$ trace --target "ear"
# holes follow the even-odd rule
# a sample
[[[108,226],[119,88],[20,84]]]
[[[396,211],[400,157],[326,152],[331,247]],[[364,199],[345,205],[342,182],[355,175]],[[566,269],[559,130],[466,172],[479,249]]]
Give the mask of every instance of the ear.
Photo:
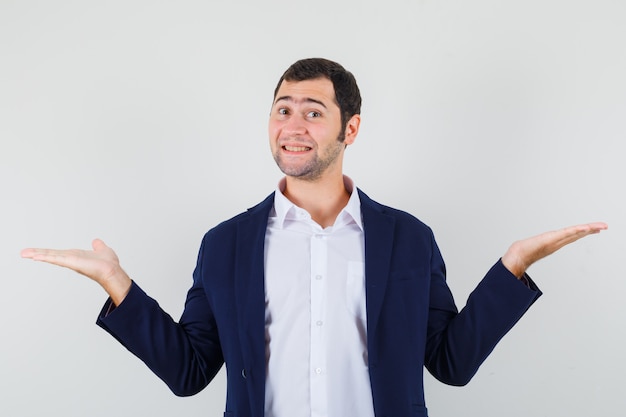
[[[344,138],[345,136],[344,142],[347,146],[353,144],[359,131],[360,123],[361,119],[359,114],[354,114],[346,124],[345,133]]]

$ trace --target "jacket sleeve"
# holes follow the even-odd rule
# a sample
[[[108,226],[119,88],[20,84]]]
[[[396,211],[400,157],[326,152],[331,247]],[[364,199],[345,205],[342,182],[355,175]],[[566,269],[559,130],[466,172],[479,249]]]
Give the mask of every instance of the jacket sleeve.
[[[134,282],[129,293],[120,305],[114,309],[110,299],[104,306],[97,320],[97,324],[108,332],[148,366],[157,376],[161,378],[176,395],[183,396],[193,395],[207,386],[222,366],[224,361],[215,321],[199,276],[202,262],[203,247],[201,247],[198,259],[198,264],[194,273],[194,282],[187,296],[184,313],[179,323],[175,322],[167,313]]]
[[[445,279],[445,265],[433,238],[432,242],[430,300],[425,361],[425,366],[434,377],[448,385],[466,385],[499,341],[514,325],[542,293],[527,275],[528,286],[517,278],[506,269],[500,260],[491,268],[469,297],[465,307],[458,313]]]

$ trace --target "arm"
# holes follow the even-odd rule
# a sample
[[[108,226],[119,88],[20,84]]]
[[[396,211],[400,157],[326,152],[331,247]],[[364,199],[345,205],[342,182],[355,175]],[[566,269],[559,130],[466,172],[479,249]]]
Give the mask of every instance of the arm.
[[[432,243],[435,249],[431,262],[431,281],[426,345],[425,366],[433,376],[445,384],[461,386],[469,382],[498,343],[542,294],[530,279],[530,288],[523,284],[499,261],[493,265],[468,298],[463,309],[457,311],[452,295],[446,283],[445,272],[443,261],[435,243]]]
[[[93,251],[73,249],[67,250],[41,249],[29,248],[22,251],[22,257],[66,267],[92,279],[101,285],[110,296],[99,317],[97,323],[140,359],[169,386],[176,395],[183,396],[195,394],[207,385],[217,373],[223,364],[223,358],[214,318],[208,305],[198,274],[199,266],[194,273],[194,284],[188,294],[183,319],[177,324],[157,303],[134,284],[121,267],[116,253],[97,238],[92,244]],[[201,263],[202,248],[197,262]],[[112,309],[111,302],[117,307]]]
[[[435,253],[431,261],[431,270],[432,276],[427,345],[425,363],[430,372],[441,381],[453,385],[464,385],[469,381],[499,341],[513,326],[531,305],[541,294],[533,282],[529,280],[529,288],[516,281],[525,275],[526,269],[534,262],[553,253],[564,246],[590,234],[597,233],[607,228],[605,223],[590,223],[541,234],[537,236],[515,242],[498,263],[494,265],[469,297],[464,308],[458,314],[445,281],[445,268],[439,252],[434,242]]]

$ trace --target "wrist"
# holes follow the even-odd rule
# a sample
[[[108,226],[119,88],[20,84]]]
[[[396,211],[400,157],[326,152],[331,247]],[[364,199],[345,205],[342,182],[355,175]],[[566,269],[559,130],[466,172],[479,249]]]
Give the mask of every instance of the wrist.
[[[118,269],[100,284],[108,294],[115,305],[118,306],[124,299],[130,290],[132,285],[132,281],[128,275],[120,268],[116,268]]]
[[[527,267],[521,260],[518,256],[513,255],[510,251],[506,251],[508,252],[501,258],[502,263],[506,269],[510,271],[516,278],[521,280],[524,277]]]

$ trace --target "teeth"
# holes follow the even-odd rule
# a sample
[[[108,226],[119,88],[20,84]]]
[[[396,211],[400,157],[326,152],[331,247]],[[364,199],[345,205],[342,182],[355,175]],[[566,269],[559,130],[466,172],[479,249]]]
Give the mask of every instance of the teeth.
[[[311,149],[310,147],[298,146],[284,146],[285,150],[295,152],[301,152],[306,151]]]

